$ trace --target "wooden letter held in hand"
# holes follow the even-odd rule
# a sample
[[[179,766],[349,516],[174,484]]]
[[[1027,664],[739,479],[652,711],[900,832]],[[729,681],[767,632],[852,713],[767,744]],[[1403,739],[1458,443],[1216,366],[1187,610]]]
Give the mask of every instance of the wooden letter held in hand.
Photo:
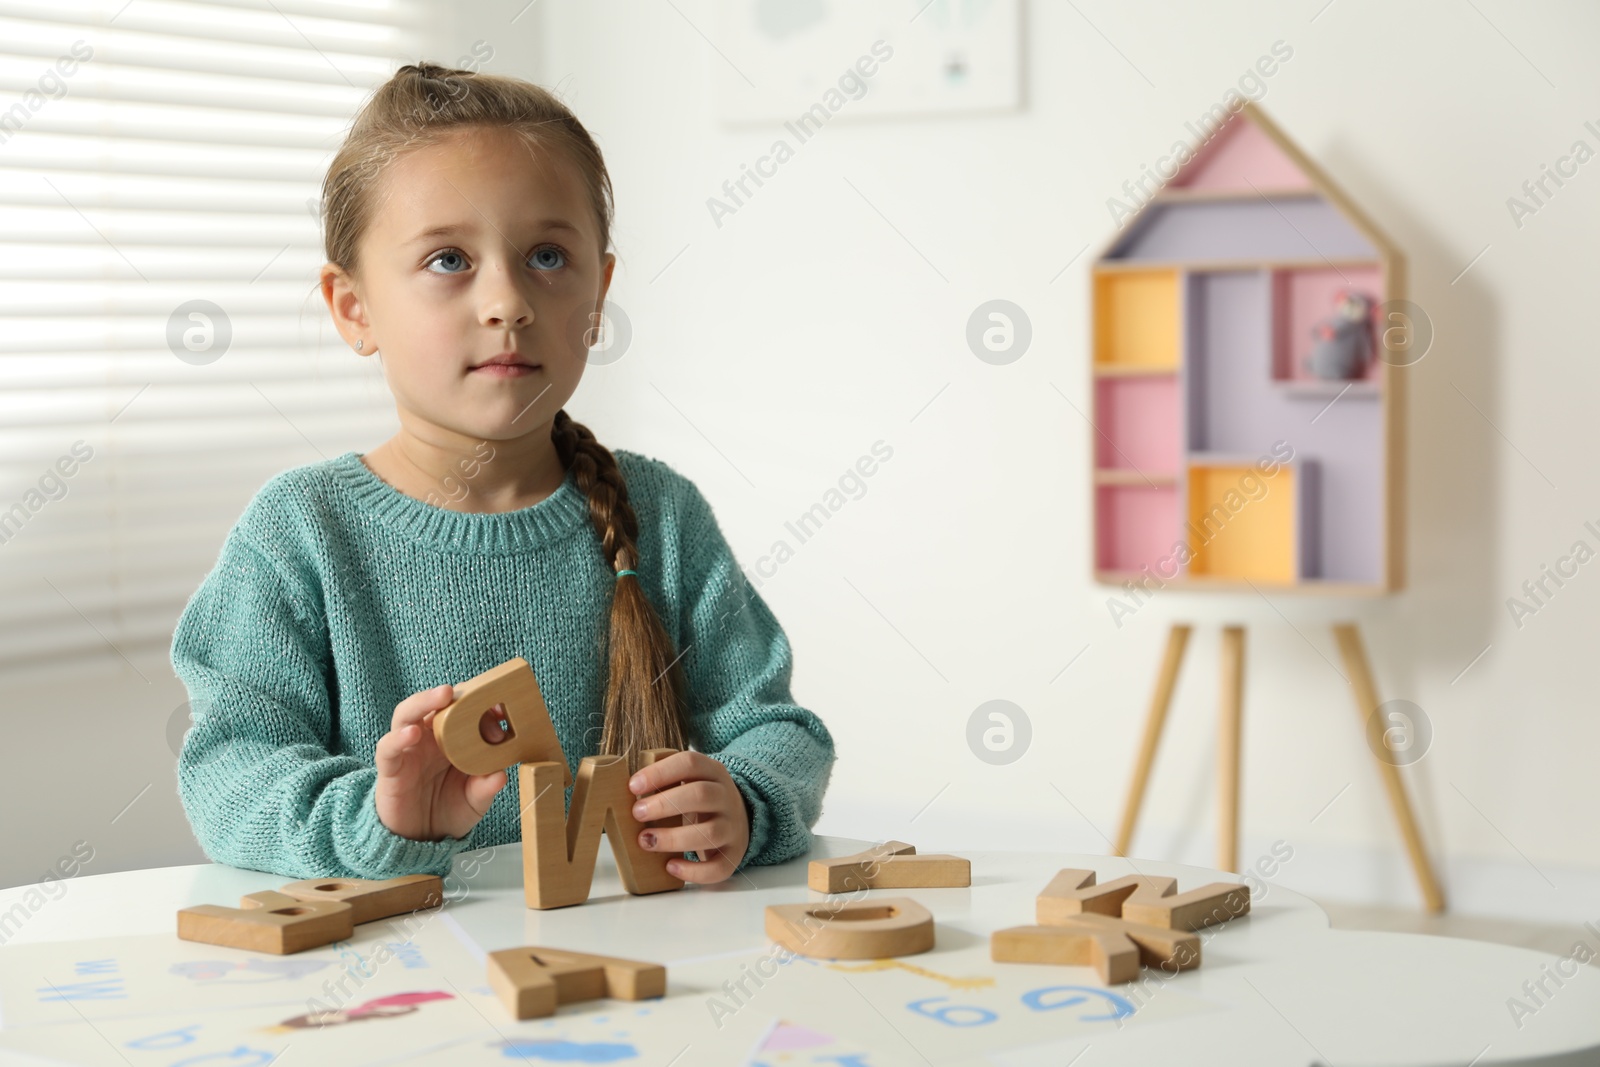
[[[934,925],[931,913],[917,901],[906,897],[889,897],[838,904],[823,902],[812,904],[770,905],[765,909],[765,931],[773,941],[802,956],[842,959],[872,959],[911,955],[934,948]]]
[[[547,762],[559,764],[562,789],[572,784],[571,773],[531,666],[522,657],[516,657],[463,683],[461,696],[434,714],[432,722],[436,743],[452,765],[467,774],[484,775],[518,763]],[[499,704],[503,709],[503,718],[510,728],[508,736],[493,744],[485,740],[480,729],[484,713]]]
[[[604,997],[631,1000],[665,996],[666,970],[662,965],[604,956],[540,947],[524,947],[490,952],[487,965],[487,980],[511,1016],[520,1020],[553,1015],[559,1005]]]
[[[589,896],[602,829],[609,839],[625,889],[635,895],[680,889],[685,882],[667,872],[666,861],[682,853],[647,851],[637,843],[643,825],[631,813],[636,799],[628,788],[629,768],[622,755],[585,757],[580,764],[569,812],[563,820],[564,797],[560,782],[565,765],[546,762],[523,763],[518,769],[522,814],[525,903],[529,908],[550,909],[584,902]]]
[[[350,904],[353,910],[352,920],[356,925],[422,909],[438,907],[443,904],[442,879],[435,875],[416,874],[381,880],[351,879],[311,879],[294,882],[281,887],[280,892],[299,901],[335,900]]]
[[[853,855],[812,861],[808,864],[808,887],[816,892],[837,893],[857,889],[896,889],[971,886],[970,860],[943,854],[917,855],[914,846],[898,841],[888,841]]]
[[[180,939],[273,954],[289,954],[350,938],[353,932],[351,904],[333,900],[309,902],[270,890],[245,895],[238,909],[214,905],[197,905],[177,912],[177,934]]]

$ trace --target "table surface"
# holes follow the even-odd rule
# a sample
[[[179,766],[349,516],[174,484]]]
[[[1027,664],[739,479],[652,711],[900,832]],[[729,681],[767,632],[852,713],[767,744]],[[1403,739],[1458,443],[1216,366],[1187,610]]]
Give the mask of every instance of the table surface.
[[[1267,881],[1247,916],[1205,932],[1202,966],[1140,987],[1104,986],[1134,1002],[1133,1014],[1112,1018],[1104,1008],[1113,999],[1046,991],[1101,986],[1091,968],[991,963],[986,945],[993,930],[1033,923],[1034,898],[1059,868],[1093,868],[1101,881],[1131,873],[1176,876],[1179,892],[1237,876],[1170,863],[1064,853],[963,851],[973,866],[971,887],[874,891],[866,896],[913,896],[936,920],[936,948],[887,966],[787,965],[744,1013],[744,1025],[760,1014],[770,1050],[773,1024],[830,1029],[835,1045],[811,1051],[749,1052],[752,1064],[941,1064],[1054,1065],[1149,1064],[1162,1055],[1187,1064],[1600,1064],[1600,974],[1588,965],[1556,982],[1558,958],[1529,949],[1426,935],[1332,930],[1322,910],[1306,897]],[[623,890],[609,849],[602,846],[588,903],[549,911],[528,910],[523,899],[520,844],[480,851],[470,875],[459,858],[442,914],[482,952],[526,944],[662,962],[668,968],[668,997],[689,999],[709,1032],[711,1000],[742,974],[740,962],[774,955],[763,925],[767,905],[824,901],[804,884],[808,859],[858,853],[873,842],[818,836],[809,855],[779,866],[748,869],[719,884],[633,898]],[[34,886],[0,890],[0,916],[28,913],[18,927],[0,926],[0,974],[14,949],[54,942],[175,934],[175,910],[198,903],[233,904],[245,893],[277,888],[291,878],[211,864],[76,877],[57,886],[43,907]],[[10,1025],[0,1028],[0,1063],[82,1062],[5,1050]],[[1542,981],[1545,993],[1531,1000],[1524,983]],[[137,1062],[191,1063],[173,1054]],[[593,1004],[564,1007],[561,1014],[597,1010]],[[1512,997],[1534,1010],[1513,1015]],[[678,1063],[723,1062],[688,1055]],[[133,1063],[123,1055],[95,1062]],[[516,1029],[502,1017],[502,1037]]]

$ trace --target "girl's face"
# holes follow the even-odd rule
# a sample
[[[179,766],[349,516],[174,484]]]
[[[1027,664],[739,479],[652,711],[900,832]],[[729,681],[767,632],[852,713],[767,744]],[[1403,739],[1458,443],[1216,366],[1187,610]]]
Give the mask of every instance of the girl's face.
[[[580,173],[564,152],[535,151],[511,130],[469,127],[451,133],[444,142],[405,153],[387,169],[372,220],[360,244],[357,282],[325,272],[324,291],[348,341],[365,338],[364,352],[381,351],[384,372],[406,430],[445,445],[451,434],[505,442],[547,428],[578,387],[588,352],[585,332],[598,318],[614,267],[614,256],[601,253],[598,224]],[[510,351],[526,367],[486,369],[485,362]]]

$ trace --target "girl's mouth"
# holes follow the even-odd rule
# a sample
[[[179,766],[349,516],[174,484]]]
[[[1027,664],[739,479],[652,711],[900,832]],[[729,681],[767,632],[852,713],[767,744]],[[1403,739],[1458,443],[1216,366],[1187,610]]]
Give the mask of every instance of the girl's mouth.
[[[494,378],[518,378],[530,375],[542,370],[542,366],[535,366],[520,364],[495,364],[491,363],[472,368],[471,372]]]
[[[524,378],[535,371],[545,370],[543,363],[535,363],[520,352],[502,352],[469,369],[475,374],[482,374],[488,378]]]

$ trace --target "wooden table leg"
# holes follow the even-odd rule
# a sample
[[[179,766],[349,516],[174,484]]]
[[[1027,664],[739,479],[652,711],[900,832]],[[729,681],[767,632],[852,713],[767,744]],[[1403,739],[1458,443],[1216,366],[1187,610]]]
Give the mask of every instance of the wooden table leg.
[[[1218,835],[1217,868],[1231,872],[1236,870],[1240,788],[1239,784],[1243,683],[1244,629],[1240,626],[1224,627],[1222,638],[1220,710],[1218,737]]]
[[[1138,757],[1114,847],[1114,855],[1124,856],[1128,853],[1183,658],[1193,628],[1187,624],[1174,624],[1171,629],[1149,708]]]
[[[1394,812],[1427,908],[1430,912],[1439,913],[1445,909],[1444,897],[1428,857],[1397,767],[1381,758],[1374,751],[1374,758]],[[1348,674],[1363,729],[1380,704],[1356,623],[1334,624],[1333,631]]]

